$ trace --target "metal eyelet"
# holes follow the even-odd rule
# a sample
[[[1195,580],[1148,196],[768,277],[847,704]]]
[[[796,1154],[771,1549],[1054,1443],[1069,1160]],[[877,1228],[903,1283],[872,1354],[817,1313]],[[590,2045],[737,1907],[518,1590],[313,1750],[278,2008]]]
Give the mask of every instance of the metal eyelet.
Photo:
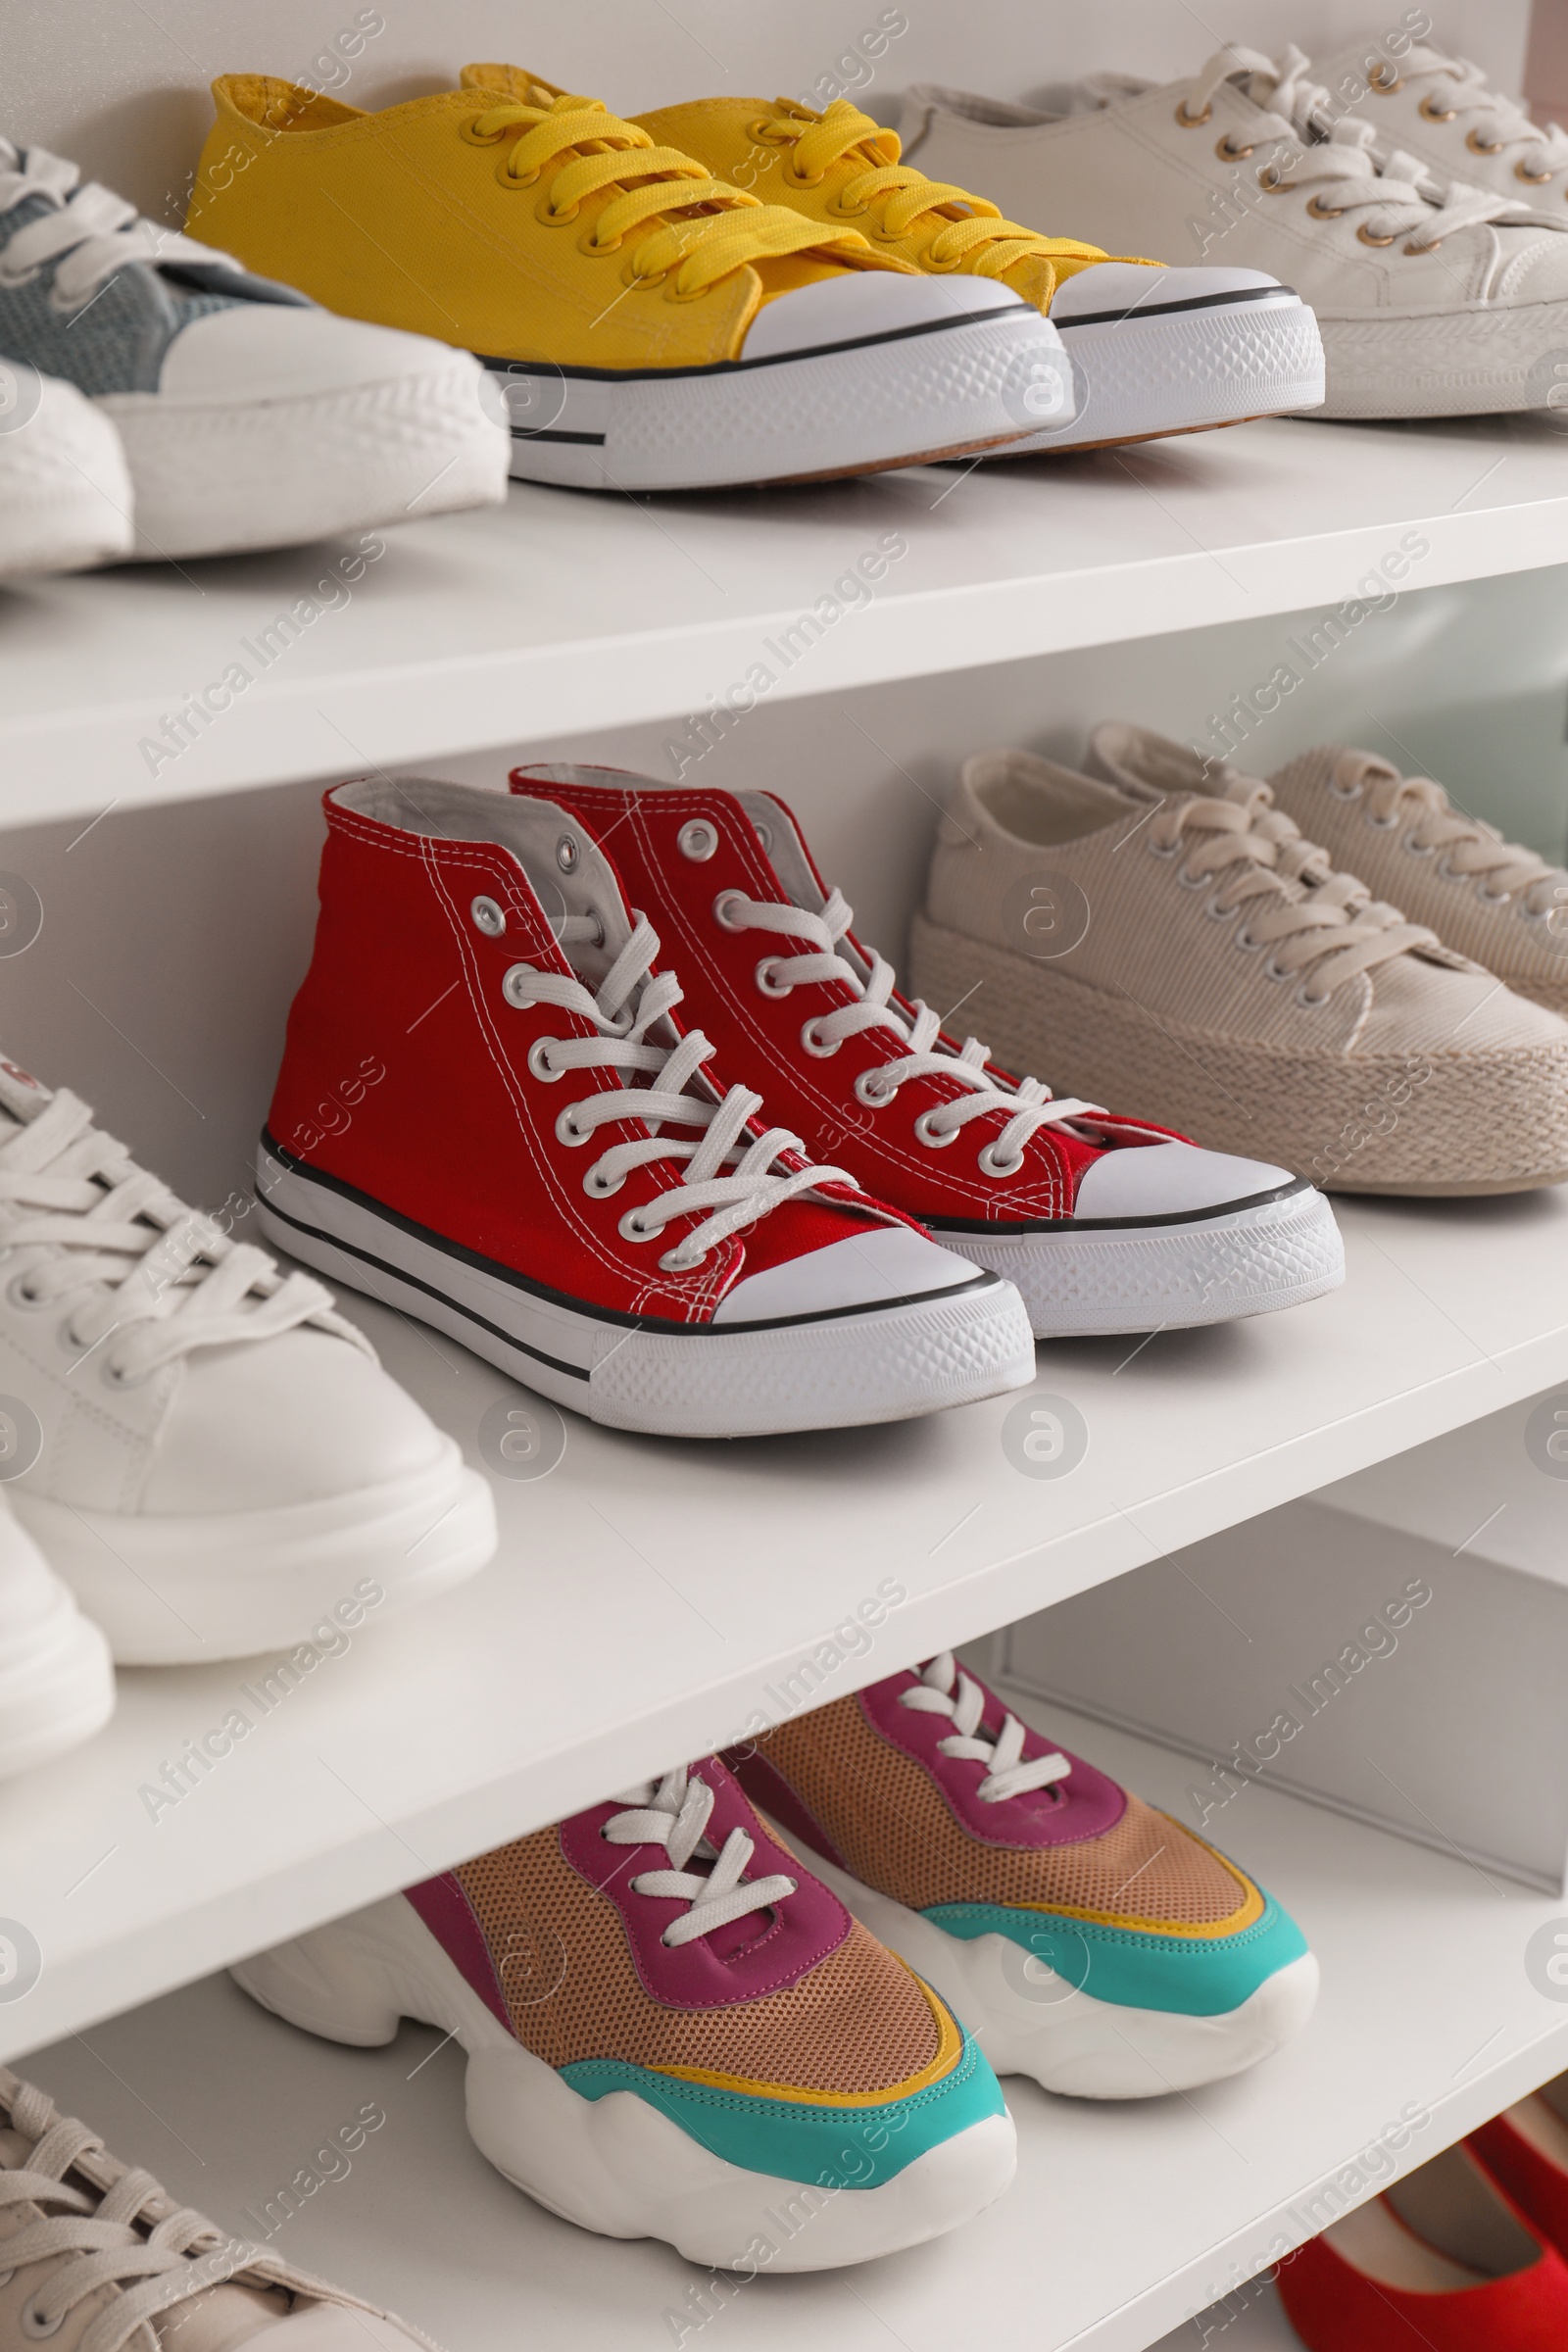
[[[1434,93],[1428,93],[1419,102],[1418,111],[1425,120],[1434,122],[1445,122],[1453,121],[1456,117],[1457,109],[1445,110],[1434,104]]]
[[[579,1148],[593,1141],[594,1129],[578,1129],[573,1116],[574,1105],[568,1105],[559,1116],[555,1125],[555,1132],[559,1141],[567,1148]]]
[[[475,127],[483,118],[482,113],[469,118],[458,126],[460,136],[467,143],[486,148],[496,145],[505,135],[504,128],[484,135]]]
[[[1298,1004],[1307,1008],[1321,1008],[1330,1002],[1331,992],[1316,994],[1309,991],[1304,984],[1296,991],[1295,1001]]]
[[[1180,856],[1182,846],[1180,839],[1166,845],[1162,845],[1152,835],[1148,837],[1149,853],[1162,859],[1168,860]]]
[[[873,1108],[884,1107],[896,1099],[897,1087],[878,1085],[876,1081],[878,1072],[871,1070],[859,1073],[854,1083],[854,1093],[859,1102]]]
[[[1385,236],[1370,231],[1363,221],[1358,225],[1355,233],[1358,240],[1368,247],[1377,248],[1385,248],[1393,245],[1396,241],[1396,232]]]
[[[715,898],[711,910],[714,921],[722,928],[732,933],[740,931],[746,927],[742,922],[732,919],[732,909],[744,904],[745,894],[737,890],[731,889],[720,892]]]
[[[1492,156],[1501,152],[1503,141],[1489,143],[1480,139],[1477,132],[1473,129],[1466,134],[1465,143],[1469,151],[1477,155]]]
[[[569,875],[576,870],[580,861],[580,851],[576,838],[564,833],[558,841],[556,848],[556,859],[559,869]]]
[[[1465,882],[1468,878],[1453,868],[1446,854],[1444,859],[1436,869],[1437,878],[1445,883]]]
[[[517,1009],[530,1009],[538,1001],[533,984],[540,978],[535,968],[519,962],[509,968],[502,981],[502,994],[509,1004]]]
[[[127,1373],[106,1357],[100,1364],[99,1377],[102,1385],[113,1391],[122,1391],[142,1385],[142,1379]]]
[[[1476,885],[1475,896],[1481,904],[1491,906],[1504,906],[1510,903],[1512,894],[1505,891],[1500,893],[1490,891],[1482,881]]]
[[[1400,821],[1397,810],[1385,817],[1377,816],[1368,811],[1363,820],[1369,829],[1388,831],[1396,829]]]
[[[1442,246],[1445,240],[1441,238],[1434,238],[1425,242],[1407,241],[1402,250],[1406,256],[1418,257],[1437,252]]]
[[[1514,166],[1514,174],[1522,183],[1533,185],[1547,184],[1553,175],[1551,172],[1529,172],[1522,161]]]
[[[1215,154],[1220,160],[1233,163],[1250,158],[1254,152],[1254,147],[1250,144],[1238,147],[1232,145],[1229,132],[1216,141]]]
[[[542,1083],[555,1083],[565,1077],[565,1067],[557,1068],[551,1065],[549,1059],[549,1050],[561,1041],[553,1037],[541,1036],[530,1046],[527,1057],[527,1066],[531,1074]]]
[[[1328,789],[1334,798],[1344,801],[1351,801],[1359,797],[1363,788],[1362,780],[1353,778],[1347,783],[1343,783],[1337,778],[1331,778]]]
[[[776,963],[782,959],[774,955],[759,960],[755,973],[755,982],[760,993],[775,1000],[783,999],[793,992],[793,984],[779,984],[772,976]]]
[[[829,217],[849,220],[864,218],[869,208],[860,200],[847,206],[839,197],[834,197],[825,203],[824,210]]]
[[[813,175],[806,175],[798,172],[792,162],[786,162],[782,168],[781,176],[786,184],[796,188],[812,188],[820,186],[826,177],[825,172],[820,172]]]
[[[929,1149],[936,1150],[946,1149],[957,1141],[960,1130],[956,1128],[948,1131],[934,1130],[931,1123],[938,1114],[937,1110],[926,1110],[914,1120],[914,1132],[919,1141]]]
[[[535,217],[543,226],[562,227],[574,223],[579,217],[580,205],[574,205],[565,211],[558,214],[548,194],[535,209]]]
[[[715,828],[708,820],[695,819],[682,826],[677,836],[677,846],[683,857],[694,862],[705,862],[713,856],[718,845],[718,836]]]
[[[1379,95],[1393,95],[1403,86],[1403,78],[1391,64],[1380,68],[1376,73],[1369,74],[1367,77],[1370,90]],[[1386,72],[1392,78],[1382,78]]]
[[[1203,907],[1203,912],[1209,919],[1219,921],[1230,921],[1237,912],[1236,906],[1223,906],[1216,893],[1206,901]]]
[[[499,937],[506,931],[506,913],[492,898],[477,895],[470,904],[470,915],[477,929],[488,937]]]
[[[1420,857],[1434,856],[1437,845],[1433,843],[1421,843],[1407,835],[1400,846],[1406,853]]]
[[[47,2321],[38,2313],[35,2300],[29,2300],[23,2308],[19,2316],[20,2331],[30,2340],[44,2340],[56,2334],[64,2324],[66,2313],[62,2313],[52,2321]]]
[[[1194,873],[1184,866],[1178,872],[1175,878],[1180,887],[1190,892],[1203,891],[1209,888],[1211,877],[1205,873]]]
[[[753,820],[753,831],[764,855],[771,856],[772,836],[770,828],[765,822]]]
[[[1244,927],[1236,935],[1232,944],[1244,953],[1250,954],[1260,952],[1265,943],[1251,937],[1250,933]]]
[[[1274,956],[1270,955],[1267,960],[1261,968],[1267,978],[1275,982],[1284,982],[1292,976],[1289,971],[1279,966]]]
[[[29,1311],[37,1311],[48,1302],[29,1288],[27,1274],[23,1273],[14,1277],[8,1286],[6,1296],[12,1305]]]
[[[630,1242],[641,1244],[656,1238],[653,1232],[643,1226],[638,1209],[631,1209],[618,1220],[617,1230],[622,1238]]]
[[[1305,209],[1310,218],[1321,220],[1335,220],[1343,217],[1345,209],[1325,206],[1319,196],[1315,195],[1308,202]]]
[[[978,1163],[983,1172],[994,1178],[1003,1179],[1017,1173],[1025,1164],[1025,1154],[1020,1151],[1011,1160],[1002,1160],[997,1156],[996,1143],[985,1146],[978,1156]]]
[[[1206,101],[1200,113],[1194,114],[1189,111],[1185,97],[1175,109],[1175,119],[1182,127],[1200,127],[1211,120],[1211,104]]]
[[[804,1024],[800,1034],[800,1041],[806,1052],[817,1058],[831,1058],[839,1052],[842,1041],[828,1043],[819,1039],[817,1019],[810,1019]]]
[[[583,1191],[591,1197],[600,1200],[612,1197],[621,1189],[626,1181],[623,1175],[609,1180],[596,1165],[583,1179]]]

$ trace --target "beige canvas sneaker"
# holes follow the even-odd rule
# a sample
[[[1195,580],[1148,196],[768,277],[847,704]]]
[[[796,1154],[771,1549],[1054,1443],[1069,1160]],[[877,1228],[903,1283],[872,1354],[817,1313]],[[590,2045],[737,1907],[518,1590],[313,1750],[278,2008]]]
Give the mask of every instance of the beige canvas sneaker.
[[[1412,919],[1427,924],[1453,950],[1483,964],[1517,994],[1568,1016],[1568,871],[1504,839],[1495,827],[1455,808],[1444,787],[1425,776],[1407,776],[1375,753],[1328,745],[1306,752],[1268,778],[1278,805],[1336,863],[1355,870],[1374,891],[1397,902]]]
[[[1355,112],[1370,122],[1380,155],[1398,150],[1420,162],[1442,184],[1459,180],[1560,215],[1568,189],[1568,134],[1557,122],[1535,123],[1521,100],[1491,83],[1482,68],[1425,38],[1396,56],[1373,39],[1352,45],[1313,68],[1332,90],[1361,89]]]
[[[1568,1179],[1568,1023],[1521,998],[1333,864],[1275,805],[1266,783],[1208,770],[1194,753],[1131,726],[1097,731],[1089,776],[1016,749],[968,760],[938,833],[926,904],[912,936],[913,985],[928,1002],[985,1025],[1001,1063],[1040,1069],[1090,1100],[1136,1101],[1147,1115],[1212,1147],[1281,1163],[1330,1189],[1420,1195],[1508,1192]]]
[[[149,2174],[114,2158],[86,2124],[60,2116],[48,2095],[0,2067],[0,2352],[31,2352],[39,2341],[52,2338],[57,2352],[435,2352],[429,2338],[361,2300],[295,2270],[270,2250],[235,2239],[168,2194]]]

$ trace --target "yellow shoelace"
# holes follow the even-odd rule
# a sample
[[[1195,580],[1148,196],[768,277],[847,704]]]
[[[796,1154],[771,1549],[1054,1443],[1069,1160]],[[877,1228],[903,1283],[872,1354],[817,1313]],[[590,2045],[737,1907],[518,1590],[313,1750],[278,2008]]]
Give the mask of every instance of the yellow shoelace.
[[[771,144],[794,147],[794,173],[801,184],[819,185],[831,168],[856,156],[867,167],[846,181],[838,199],[839,210],[875,212],[889,238],[903,238],[927,215],[933,216],[934,233],[919,258],[928,270],[964,270],[970,274],[1000,278],[1020,262],[1030,259],[1099,262],[1106,258],[1102,250],[1076,240],[1051,238],[1004,220],[996,206],[954,185],[938,182],[903,161],[899,135],[880,125],[846,99],[838,99],[818,118],[784,113],[756,123],[753,136]]]
[[[501,167],[509,184],[530,186],[564,150],[577,151],[550,180],[545,218],[560,225],[574,220],[584,199],[612,186],[619,191],[600,212],[585,249],[598,254],[614,254],[631,231],[658,221],[629,255],[628,280],[655,281],[674,270],[674,295],[691,300],[752,261],[820,248],[847,254],[871,250],[858,231],[826,229],[782,206],[771,206],[710,175],[705,167],[675,148],[660,146],[639,126],[612,116],[597,100],[564,94],[546,107],[504,100],[467,122],[466,136],[481,143],[499,142],[514,128],[521,130]]]

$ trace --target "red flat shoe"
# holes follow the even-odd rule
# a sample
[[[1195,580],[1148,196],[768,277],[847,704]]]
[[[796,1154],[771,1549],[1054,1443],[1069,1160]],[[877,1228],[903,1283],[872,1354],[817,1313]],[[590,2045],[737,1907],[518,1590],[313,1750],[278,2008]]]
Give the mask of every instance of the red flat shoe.
[[[1493,2179],[1560,2256],[1568,2257],[1568,2077],[1565,2073],[1475,2132],[1466,2143]]]

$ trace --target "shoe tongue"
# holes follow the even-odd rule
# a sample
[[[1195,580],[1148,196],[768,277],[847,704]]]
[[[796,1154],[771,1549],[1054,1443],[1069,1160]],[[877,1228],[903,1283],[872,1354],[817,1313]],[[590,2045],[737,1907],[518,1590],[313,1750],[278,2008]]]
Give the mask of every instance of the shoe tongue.
[[[7,1140],[21,1127],[28,1124],[42,1112],[52,1099],[51,1092],[20,1065],[0,1053],[0,1141]]]
[[[558,97],[565,94],[561,88],[535,75],[526,68],[500,63],[478,63],[464,66],[459,82],[463,89],[494,93],[497,98],[550,110]]]

